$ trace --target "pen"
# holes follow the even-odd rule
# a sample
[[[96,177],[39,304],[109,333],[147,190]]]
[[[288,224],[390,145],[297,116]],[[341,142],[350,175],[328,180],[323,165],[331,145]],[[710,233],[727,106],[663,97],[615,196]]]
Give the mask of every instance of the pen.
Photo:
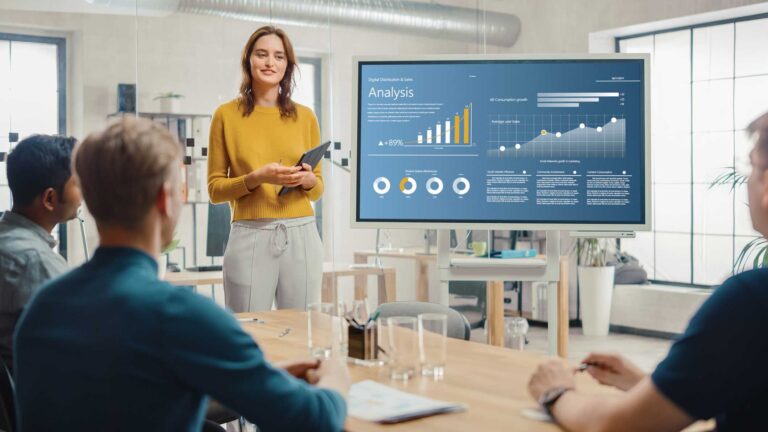
[[[380,311],[376,310],[373,315],[370,316],[365,325],[366,328],[371,322],[375,322],[378,317],[379,317],[380,313]]]
[[[362,327],[355,321],[354,320],[347,317],[345,317],[345,319],[348,323],[351,326],[357,329],[362,329]]]
[[[249,322],[264,323],[266,322],[262,320],[257,318],[258,317],[245,317],[241,318],[237,318],[237,320],[240,322]]]
[[[597,364],[595,363],[590,363],[584,363],[580,364],[576,371],[579,372],[583,372],[587,370],[589,366],[597,366]]]

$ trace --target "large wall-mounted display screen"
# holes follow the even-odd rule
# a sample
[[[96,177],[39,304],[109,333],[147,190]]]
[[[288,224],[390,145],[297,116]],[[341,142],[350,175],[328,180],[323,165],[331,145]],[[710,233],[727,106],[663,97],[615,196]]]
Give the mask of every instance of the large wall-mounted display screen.
[[[582,226],[614,225],[642,229],[648,227],[646,123],[646,57],[618,58],[471,60],[357,60],[357,68],[355,176],[353,223],[439,223],[504,225],[508,224]]]

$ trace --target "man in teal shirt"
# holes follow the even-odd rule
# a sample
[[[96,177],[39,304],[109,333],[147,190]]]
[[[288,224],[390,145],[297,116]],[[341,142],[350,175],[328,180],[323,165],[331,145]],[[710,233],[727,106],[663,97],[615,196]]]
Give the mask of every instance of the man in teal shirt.
[[[41,288],[21,317],[15,339],[16,382],[20,430],[118,430],[199,431],[204,416],[207,394],[233,409],[265,431],[337,431],[343,428],[349,379],[345,365],[338,360],[293,363],[285,369],[270,365],[252,338],[242,330],[235,317],[208,299],[158,280],[155,257],[171,239],[181,209],[180,174],[181,147],[163,128],[147,120],[125,119],[86,139],[75,151],[74,166],[86,204],[96,220],[102,243],[90,262]]]

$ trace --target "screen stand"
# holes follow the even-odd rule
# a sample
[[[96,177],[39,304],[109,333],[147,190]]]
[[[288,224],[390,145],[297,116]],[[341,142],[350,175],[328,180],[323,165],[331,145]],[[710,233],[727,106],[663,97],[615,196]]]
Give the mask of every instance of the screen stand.
[[[448,287],[450,281],[486,281],[491,286],[503,286],[503,281],[518,281],[547,282],[548,286],[547,294],[548,304],[548,354],[558,355],[558,300],[558,284],[560,277],[560,231],[546,231],[546,256],[533,258],[501,259],[466,257],[455,256],[450,249],[450,230],[439,230],[437,240],[437,265],[440,278],[439,303],[447,306],[449,298]],[[503,317],[497,317],[495,323],[490,321],[490,326],[497,326],[494,330],[503,332]],[[503,293],[500,293],[499,301],[503,302]],[[490,308],[491,300],[490,295],[487,301]],[[500,319],[501,329],[497,328]],[[503,346],[503,335],[501,340]]]

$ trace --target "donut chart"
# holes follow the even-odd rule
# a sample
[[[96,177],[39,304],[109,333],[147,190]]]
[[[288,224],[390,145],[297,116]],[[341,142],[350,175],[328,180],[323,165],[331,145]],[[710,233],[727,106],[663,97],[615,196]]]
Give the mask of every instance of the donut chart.
[[[426,183],[426,188],[429,193],[433,195],[437,195],[441,193],[443,189],[443,183],[441,179],[437,177],[431,177]]]
[[[385,177],[380,177],[373,181],[373,188],[376,193],[383,195],[389,192],[391,185],[390,181]]]
[[[454,181],[452,186],[455,193],[459,195],[464,195],[469,192],[470,188],[470,182],[464,177],[457,177]]]
[[[417,184],[415,180],[411,177],[405,177],[400,180],[399,187],[402,193],[406,195],[410,195],[414,193],[417,188]]]

